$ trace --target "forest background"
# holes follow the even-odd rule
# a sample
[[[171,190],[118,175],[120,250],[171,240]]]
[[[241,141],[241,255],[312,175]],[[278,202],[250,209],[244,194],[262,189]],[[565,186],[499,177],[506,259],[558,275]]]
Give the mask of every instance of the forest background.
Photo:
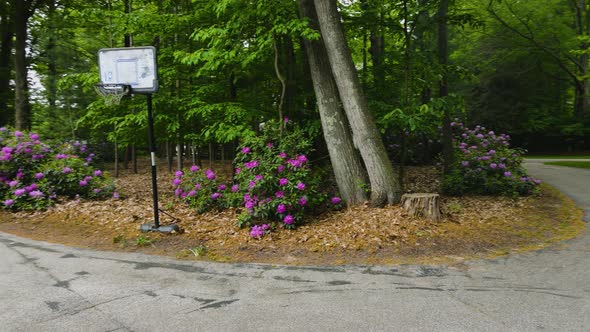
[[[282,116],[300,124],[311,135],[317,138],[318,159],[326,149],[322,144],[321,125],[305,43],[319,39],[320,35],[301,14],[303,1],[269,0],[108,0],[92,1],[70,0],[0,0],[0,125],[14,125],[18,129],[32,129],[47,138],[116,143],[120,153],[137,148],[138,153],[147,152],[147,118],[144,98],[136,95],[117,106],[107,106],[94,90],[94,84],[99,83],[97,53],[100,48],[153,45],[157,48],[160,90],[154,95],[156,132],[160,152],[188,149],[184,155],[199,153],[230,159],[240,139],[257,131],[258,124]],[[588,66],[590,39],[590,2],[583,0],[373,0],[338,2],[346,38],[361,85],[390,157],[395,162],[419,164],[434,163],[441,148],[440,129],[456,118],[470,126],[480,125],[511,135],[513,144],[537,152],[572,152],[590,149],[590,92]],[[169,167],[173,168],[171,151]]]

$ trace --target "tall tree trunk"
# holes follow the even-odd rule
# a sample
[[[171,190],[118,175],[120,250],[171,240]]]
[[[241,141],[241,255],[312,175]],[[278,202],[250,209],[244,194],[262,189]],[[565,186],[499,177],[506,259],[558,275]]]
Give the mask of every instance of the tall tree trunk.
[[[11,58],[14,33],[11,20],[11,10],[7,4],[3,3],[1,8],[0,27],[0,126],[8,125],[12,116],[8,111],[9,100],[13,98],[10,90],[11,68]]]
[[[57,67],[56,40],[54,32],[50,32],[46,48],[48,72],[46,91],[47,100],[50,110],[50,114],[56,114],[57,90]],[[57,19],[55,12],[55,1],[48,1],[48,16],[50,24],[50,29],[55,31],[56,28],[54,23]]]
[[[15,14],[14,18],[15,38],[15,126],[16,130],[26,130],[30,129],[31,119],[31,107],[29,101],[29,96],[27,74],[26,49],[27,33],[27,23],[29,16],[30,2],[25,0],[15,1]]]
[[[284,36],[283,39],[284,63],[285,63],[284,67],[286,72],[285,79],[286,86],[285,89],[285,104],[284,117],[292,117],[297,109],[297,92],[296,77],[295,77],[297,68],[296,67],[296,62],[295,51],[294,47],[293,42],[290,36]]]
[[[575,82],[574,109],[574,114],[579,121],[589,120],[588,118],[590,110],[590,85],[587,78],[588,72],[588,66],[589,56],[586,52],[590,46],[587,40],[590,33],[590,8],[586,7],[589,5],[586,0],[574,0],[570,2],[575,11],[575,20],[576,32],[581,41],[579,47],[584,52],[578,56],[577,75]]]
[[[349,206],[367,201],[367,196],[360,184],[367,183],[367,177],[358,153],[354,146],[348,122],[341,108],[338,93],[338,89],[334,81],[324,45],[322,41],[315,41],[303,40],[307,56],[323,130],[324,137],[328,148],[329,155],[340,194]],[[299,0],[300,16],[309,18],[313,28],[317,28],[317,15],[315,11],[313,0]]]
[[[397,203],[401,197],[401,190],[393,172],[393,168],[389,160],[381,138],[361,88],[360,84],[344,34],[340,15],[337,9],[336,0],[314,0],[322,37],[324,41],[330,64],[348,120],[351,125],[353,134],[353,141],[360,152],[369,176],[371,187],[371,203],[375,206]]]
[[[443,74],[439,83],[439,96],[442,98],[448,96],[448,73],[447,69],[448,65],[448,26],[447,22],[448,0],[441,0],[438,9],[438,49],[439,63],[443,70]],[[444,172],[448,173],[452,166],[454,157],[452,141],[452,132],[450,114],[450,109],[444,105],[442,124],[442,136],[443,162]]]

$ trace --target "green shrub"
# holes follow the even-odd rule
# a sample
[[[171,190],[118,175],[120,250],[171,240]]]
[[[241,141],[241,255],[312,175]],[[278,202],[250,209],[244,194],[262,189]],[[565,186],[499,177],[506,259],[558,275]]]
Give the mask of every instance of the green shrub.
[[[522,164],[524,150],[510,148],[509,136],[504,134],[497,135],[492,131],[486,131],[485,127],[477,126],[473,130],[464,127],[461,123],[453,122],[455,151],[455,163],[451,172],[445,175],[442,184],[443,192],[453,195],[462,195],[466,193],[472,193],[486,195],[499,195],[514,196],[533,194],[540,181],[528,176]]]

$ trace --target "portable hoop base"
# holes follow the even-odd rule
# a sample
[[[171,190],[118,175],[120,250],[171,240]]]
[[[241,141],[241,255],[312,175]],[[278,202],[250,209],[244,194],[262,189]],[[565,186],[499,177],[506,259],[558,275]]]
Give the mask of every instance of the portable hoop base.
[[[156,227],[155,224],[143,224],[139,227],[142,233],[151,232],[157,232],[169,234],[176,233],[180,234],[182,232],[178,225],[172,224],[173,225],[168,225]]]

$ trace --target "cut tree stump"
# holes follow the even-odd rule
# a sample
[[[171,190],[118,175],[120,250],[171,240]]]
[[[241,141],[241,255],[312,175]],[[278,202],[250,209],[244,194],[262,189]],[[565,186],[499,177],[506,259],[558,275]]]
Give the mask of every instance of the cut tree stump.
[[[406,194],[402,195],[401,201],[401,205],[403,209],[407,211],[411,216],[418,217],[424,217],[429,219],[433,221],[439,221],[441,217],[439,201],[439,194],[425,193],[413,193],[411,194]]]

